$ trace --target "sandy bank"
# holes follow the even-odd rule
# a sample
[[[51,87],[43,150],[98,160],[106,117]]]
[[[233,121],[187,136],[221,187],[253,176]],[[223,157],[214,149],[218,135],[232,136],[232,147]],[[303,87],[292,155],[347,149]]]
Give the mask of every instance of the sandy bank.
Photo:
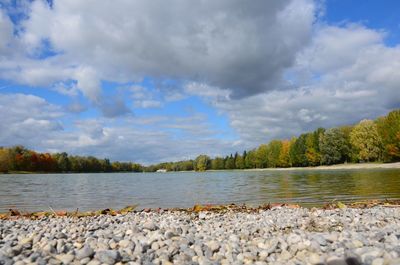
[[[395,162],[397,163],[355,163],[341,164],[325,166],[309,167],[301,167],[279,168],[274,168],[252,169],[246,169],[244,170],[251,171],[263,171],[276,170],[280,171],[299,170],[334,170],[355,169],[400,169],[400,162]]]

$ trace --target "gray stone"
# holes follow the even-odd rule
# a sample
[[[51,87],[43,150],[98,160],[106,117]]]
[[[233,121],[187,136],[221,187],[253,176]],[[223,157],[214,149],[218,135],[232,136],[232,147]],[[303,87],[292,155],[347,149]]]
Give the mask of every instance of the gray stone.
[[[384,259],[382,258],[376,258],[378,259],[374,259],[371,264],[372,265],[384,265]]]
[[[311,253],[308,258],[309,263],[312,264],[318,264],[323,262],[323,260],[319,255],[315,253]]]
[[[102,250],[97,252],[96,251],[95,258],[98,260],[103,263],[109,264],[113,264],[118,261],[119,261],[120,257],[120,255],[118,251],[114,250]]]
[[[124,240],[119,241],[119,243],[118,243],[121,248],[126,248],[133,243],[129,240],[124,239]]]
[[[64,264],[69,264],[74,260],[75,256],[70,254],[61,254],[56,256],[56,258],[59,260]]]
[[[215,252],[219,250],[220,246],[220,244],[216,241],[212,240],[214,241],[209,241],[207,244],[207,245],[213,253],[214,252]]]
[[[157,229],[157,227],[154,222],[150,221],[146,221],[143,225],[143,229],[151,230],[152,231]]]
[[[56,238],[61,239],[67,239],[67,235],[64,233],[60,232],[56,234]]]
[[[299,243],[301,241],[301,237],[298,235],[293,233],[289,235],[287,239],[287,243],[290,245],[293,245]]]
[[[49,253],[55,253],[56,251],[55,247],[53,245],[49,244],[48,244],[44,246],[42,250],[44,251],[42,252]]]
[[[333,258],[329,260],[327,260],[327,265],[348,265],[346,261],[343,259],[337,258]]]
[[[204,212],[200,212],[198,216],[199,218],[200,219],[204,219],[202,220],[206,219],[207,214]]]
[[[76,257],[79,261],[80,260],[87,258],[91,258],[94,254],[94,250],[88,246],[86,245],[80,249],[76,252]]]
[[[91,261],[86,264],[88,265],[99,265],[102,263],[98,260],[95,259],[91,260]]]
[[[168,230],[170,231],[166,231],[164,235],[166,239],[169,239],[175,236],[177,236],[177,234],[172,231]]]
[[[88,258],[84,258],[80,260],[80,264],[84,264],[82,265],[88,264],[91,260],[91,258],[87,257]]]

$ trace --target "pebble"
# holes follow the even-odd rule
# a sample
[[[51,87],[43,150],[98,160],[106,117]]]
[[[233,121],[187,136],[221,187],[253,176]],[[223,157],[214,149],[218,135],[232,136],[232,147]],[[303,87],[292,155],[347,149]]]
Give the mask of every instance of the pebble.
[[[310,264],[315,264],[322,263],[322,259],[319,255],[315,253],[312,253],[309,255],[309,259],[308,260]]]
[[[37,220],[20,219],[12,220],[0,220],[0,264],[80,264],[84,265],[117,264],[242,264],[281,264],[368,265],[399,265],[400,208],[385,208],[379,207],[370,209],[322,210],[281,208],[272,210],[262,210],[255,213],[237,212],[201,212],[197,214],[176,211],[140,212],[114,216],[105,215],[75,219],[69,217],[53,218],[45,218]]]
[[[199,216],[199,219],[206,219],[206,215],[207,216],[205,212],[200,212],[198,216]]]
[[[154,222],[150,221],[148,221],[144,223],[143,226],[144,229],[150,230],[152,231],[157,229],[156,224],[155,226]]]
[[[69,264],[74,260],[75,256],[70,254],[60,254],[62,255],[57,255],[56,258],[62,262],[64,264]]]
[[[293,234],[293,233],[289,235],[287,239],[287,241],[289,245],[293,245],[298,243],[302,240],[300,236],[296,234]]]
[[[384,259],[382,258],[376,258],[378,259],[374,259],[371,264],[372,265],[384,265]]]
[[[79,249],[76,253],[76,257],[78,260],[82,260],[83,259],[92,257],[94,254],[94,250],[88,246],[84,246],[83,248]]]
[[[108,264],[113,264],[118,261],[119,261],[120,255],[118,251],[112,250],[104,250],[96,252],[95,256],[96,260],[97,258],[100,262]]]
[[[132,242],[129,240],[125,239],[123,240],[122,240],[118,243],[121,248],[127,248]]]

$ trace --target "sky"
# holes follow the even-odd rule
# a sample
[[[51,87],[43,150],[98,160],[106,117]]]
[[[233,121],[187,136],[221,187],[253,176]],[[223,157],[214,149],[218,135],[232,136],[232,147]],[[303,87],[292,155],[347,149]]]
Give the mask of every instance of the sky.
[[[131,0],[85,0],[22,1],[14,0],[0,0],[0,146],[22,145],[41,152],[66,152],[76,155],[88,155],[122,161],[132,161],[146,164],[195,158],[199,153],[212,156],[228,154],[254,148],[273,139],[286,139],[317,128],[353,124],[363,119],[373,119],[400,107],[400,2],[396,0],[325,0],[256,0],[249,2],[240,0],[200,1],[172,0],[137,1]]]

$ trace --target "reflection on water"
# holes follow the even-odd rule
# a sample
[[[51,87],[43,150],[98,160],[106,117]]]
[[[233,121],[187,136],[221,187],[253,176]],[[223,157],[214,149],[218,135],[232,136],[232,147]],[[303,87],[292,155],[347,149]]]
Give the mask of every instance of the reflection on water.
[[[76,210],[91,210],[111,207],[116,208],[121,208],[127,205],[137,204],[141,207],[161,208],[168,207],[190,207],[197,203],[204,204],[209,203],[213,204],[242,203],[257,205],[269,202],[288,202],[299,203],[306,206],[320,205],[335,199],[344,202],[367,199],[400,199],[400,169],[369,169],[367,170],[330,170],[318,171],[310,170],[288,171],[228,171],[197,173],[193,172],[177,173],[146,173],[82,174],[56,174],[0,175],[0,212],[4,212],[9,208],[16,208],[28,211],[47,210],[51,207],[57,209]]]

